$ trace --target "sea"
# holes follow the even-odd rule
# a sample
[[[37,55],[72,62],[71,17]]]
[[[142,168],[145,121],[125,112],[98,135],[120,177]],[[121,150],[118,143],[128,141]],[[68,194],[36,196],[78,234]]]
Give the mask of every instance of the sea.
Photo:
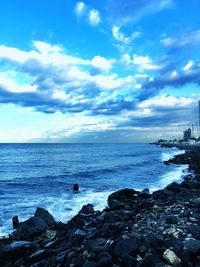
[[[54,217],[58,221],[66,222],[76,215],[83,205],[90,203],[94,205],[95,210],[101,210],[106,207],[108,195],[117,190],[125,188],[130,188],[138,190],[149,188],[151,192],[163,188],[173,181],[181,182],[184,176],[188,174],[188,165],[166,165],[162,162],[176,156],[176,154],[185,153],[175,148],[162,148],[158,146],[150,144],[138,144],[134,143],[124,144],[73,144],[63,143],[61,144],[0,144],[0,236],[6,235],[12,232],[12,217],[18,215],[20,221],[26,220],[34,214],[36,207],[41,207],[47,209]],[[73,193],[73,186],[75,183],[79,184],[80,189],[78,193]]]

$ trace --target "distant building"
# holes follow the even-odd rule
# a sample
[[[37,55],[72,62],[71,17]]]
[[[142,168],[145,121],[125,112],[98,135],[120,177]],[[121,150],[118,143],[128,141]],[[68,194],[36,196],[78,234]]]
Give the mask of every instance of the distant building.
[[[190,140],[192,136],[192,132],[190,128],[186,130],[183,132],[183,139],[186,140]]]

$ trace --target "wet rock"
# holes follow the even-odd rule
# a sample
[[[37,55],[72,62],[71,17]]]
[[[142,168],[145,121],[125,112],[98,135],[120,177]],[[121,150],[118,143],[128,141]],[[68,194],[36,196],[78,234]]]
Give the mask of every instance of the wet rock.
[[[109,207],[112,209],[116,209],[124,206],[121,202],[115,199],[110,199],[109,203]]]
[[[171,224],[177,224],[179,221],[177,217],[178,216],[170,215],[166,217],[166,223]]]
[[[53,227],[56,226],[56,222],[52,215],[46,210],[42,208],[38,207],[35,212],[34,216],[37,217],[42,218],[49,227]]]
[[[16,237],[17,239],[21,239],[26,238],[33,237],[40,234],[48,229],[48,225],[47,224],[42,218],[34,216],[27,220],[21,223],[17,226],[16,233]]]
[[[113,252],[115,256],[123,257],[124,255],[136,252],[136,251],[138,247],[137,239],[133,237],[131,238],[123,239],[117,242],[114,249],[114,252]]]
[[[111,204],[112,206],[112,200],[116,200],[120,202],[122,204],[126,203],[126,202],[130,201],[137,196],[139,192],[133,189],[129,189],[125,188],[127,189],[123,189],[113,193],[110,196],[109,194],[108,201],[109,208]]]
[[[82,238],[82,239],[88,235],[89,234],[85,231],[81,229],[77,229],[72,235],[73,237]]]
[[[16,229],[19,223],[19,221],[18,216],[14,216],[12,219],[13,228]]]
[[[150,193],[150,192],[149,188],[146,188],[142,190],[142,193],[145,194],[149,195]]]
[[[4,247],[1,253],[2,258],[17,259],[24,256],[28,253],[30,254],[31,253],[37,249],[38,247],[39,246],[32,242],[22,241],[16,241]]]
[[[29,258],[29,263],[31,264],[42,261],[42,260],[47,258],[50,254],[44,249],[40,249],[42,250],[39,250],[32,254]]]
[[[88,205],[84,205],[79,212],[79,214],[86,214],[84,215],[90,214],[94,212],[94,209],[92,204],[86,204]]]
[[[176,193],[180,192],[181,188],[180,190],[180,185],[178,183],[174,182],[173,182],[166,187],[166,188],[174,193]]]
[[[176,254],[172,251],[168,249],[163,253],[163,258],[168,262],[174,266],[176,266],[180,263],[181,263],[180,257],[179,259]]]

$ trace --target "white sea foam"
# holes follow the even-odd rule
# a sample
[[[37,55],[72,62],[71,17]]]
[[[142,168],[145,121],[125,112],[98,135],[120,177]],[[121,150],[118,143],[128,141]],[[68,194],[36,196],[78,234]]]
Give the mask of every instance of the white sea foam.
[[[179,154],[184,154],[185,152],[185,150],[180,150],[176,148],[173,148],[171,151],[171,149],[168,151],[163,152],[161,155],[162,161],[167,161],[172,158]]]
[[[178,166],[175,170],[171,171],[166,174],[162,176],[161,175],[161,179],[155,185],[150,187],[150,191],[153,192],[157,190],[159,190],[166,187],[168,185],[173,182],[181,183],[183,180],[184,176],[191,174],[188,170],[188,165],[180,165],[182,166]]]
[[[107,197],[113,192],[95,192],[91,190],[88,190],[74,195],[73,197],[69,197],[69,195],[65,194],[61,195],[63,196],[55,201],[52,200],[48,202],[52,202],[51,203],[48,207],[48,211],[53,214],[56,220],[59,221],[66,222],[79,212],[83,205],[87,204],[89,203],[94,205],[94,209],[97,210],[101,210],[105,208],[107,204]]]

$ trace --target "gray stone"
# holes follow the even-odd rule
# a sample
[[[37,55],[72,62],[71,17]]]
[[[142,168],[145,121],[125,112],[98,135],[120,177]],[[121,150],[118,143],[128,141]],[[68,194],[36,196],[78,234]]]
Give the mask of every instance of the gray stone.
[[[163,253],[163,258],[168,262],[174,266],[176,266],[180,263],[181,263],[180,257],[179,259],[176,254],[172,251],[168,249]]]

